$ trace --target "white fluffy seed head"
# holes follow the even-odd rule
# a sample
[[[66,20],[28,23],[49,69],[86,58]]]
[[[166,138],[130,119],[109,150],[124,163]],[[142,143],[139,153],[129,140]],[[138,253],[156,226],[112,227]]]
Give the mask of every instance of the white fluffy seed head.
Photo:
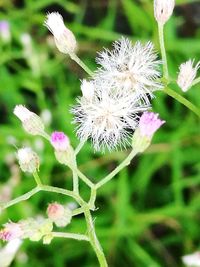
[[[172,14],[174,9],[175,4],[175,0],[154,0],[154,14],[155,18],[159,24],[163,25],[168,21]]]
[[[197,72],[200,67],[200,61],[195,65],[197,66],[193,66],[194,64],[194,60],[189,60],[186,62],[181,64],[179,68],[179,72],[177,80],[177,83],[183,92],[185,92],[189,90],[192,85],[193,82],[196,76]]]
[[[29,147],[27,147],[19,149],[17,153],[17,157],[19,162],[20,168],[21,168],[23,172],[28,172],[32,173],[36,172],[39,168],[39,158],[37,154]]]
[[[13,113],[21,120],[24,130],[30,134],[35,135],[43,135],[44,133],[44,125],[40,117],[34,113],[28,110],[25,106],[21,105],[17,105],[14,109]]]
[[[81,84],[81,89],[83,97],[84,97],[89,100],[90,99],[92,99],[94,95],[94,83],[92,81],[88,81],[84,79]]]
[[[75,116],[74,123],[78,124],[77,125],[77,133],[78,137],[82,140],[89,138],[91,139],[95,150],[103,150],[107,149],[110,150],[114,149],[118,147],[125,147],[130,144],[130,137],[135,129],[137,125],[138,121],[138,113],[142,112],[149,107],[141,101],[134,97],[124,90],[118,89],[111,87],[103,88],[98,85],[95,89],[93,98],[89,100],[83,97],[78,99],[78,103],[72,110],[72,112]]]
[[[59,51],[66,54],[74,53],[75,52],[77,48],[77,43],[74,34],[67,28],[66,27],[64,23],[63,18],[58,12],[53,12],[48,14],[44,23],[44,24],[49,30],[53,35],[55,40],[55,43]]]
[[[157,58],[157,54],[155,53],[153,44],[149,42],[144,45],[138,42],[134,45],[126,38],[122,37],[119,41],[113,42],[114,49],[110,51],[109,50],[105,50],[98,55],[97,59],[97,63],[100,64],[100,67],[96,73],[95,78],[96,82],[102,84],[102,83],[109,84],[122,90],[129,90],[131,94],[139,98],[143,98],[144,100],[148,102],[147,94],[152,97],[154,91],[162,88],[162,86],[157,80],[160,76],[159,66],[161,62]]]

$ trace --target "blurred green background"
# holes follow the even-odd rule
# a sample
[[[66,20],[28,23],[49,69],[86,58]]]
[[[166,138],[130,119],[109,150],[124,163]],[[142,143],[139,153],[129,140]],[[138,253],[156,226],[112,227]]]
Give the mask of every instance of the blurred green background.
[[[24,104],[30,109],[43,117],[49,133],[54,130],[62,130],[69,136],[74,147],[78,144],[69,110],[80,93],[80,79],[87,77],[83,70],[66,56],[58,52],[48,31],[43,25],[46,12],[58,11],[63,15],[66,25],[75,33],[79,46],[78,56],[93,70],[97,67],[95,63],[96,53],[104,47],[111,48],[112,42],[122,35],[127,36],[134,42],[139,39],[143,41],[152,40],[158,50],[157,27],[153,15],[153,3],[149,0],[81,0],[77,1],[57,0],[0,0],[0,20],[10,22],[10,37],[0,41],[0,192],[0,201],[6,201],[30,190],[34,185],[33,178],[20,172],[15,157],[16,149],[28,144],[40,155],[41,161],[40,173],[43,182],[71,189],[71,172],[56,162],[50,145],[37,137],[28,136],[23,130],[19,121],[12,113],[15,104]],[[165,126],[160,129],[154,138],[153,143],[146,153],[137,157],[128,168],[124,170],[106,186],[99,191],[97,201],[98,210],[93,213],[98,236],[103,247],[110,267],[182,267],[181,256],[200,249],[200,129],[199,118],[177,102],[159,91],[153,101],[153,110],[160,113],[161,118],[167,121]],[[179,64],[190,58],[200,59],[200,1],[177,0],[174,15],[166,25],[165,34],[171,77],[176,79]],[[98,267],[95,255],[88,243],[70,240],[55,239],[50,246],[25,240],[12,266],[14,267],[37,266],[60,267],[64,266],[83,267]],[[88,142],[78,157],[79,168],[94,181],[98,181],[124,159],[128,151],[100,154],[94,154]],[[0,216],[0,224],[6,223],[9,218],[14,221],[38,214],[45,214],[48,202],[59,201],[64,204],[75,205],[70,199],[47,193],[39,193],[29,200],[10,208]],[[74,218],[67,231],[83,233],[87,230],[82,215]],[[200,86],[198,85],[187,93],[186,97],[200,108]],[[88,199],[88,189],[81,185],[83,198]],[[172,88],[180,93],[180,89],[173,83]]]

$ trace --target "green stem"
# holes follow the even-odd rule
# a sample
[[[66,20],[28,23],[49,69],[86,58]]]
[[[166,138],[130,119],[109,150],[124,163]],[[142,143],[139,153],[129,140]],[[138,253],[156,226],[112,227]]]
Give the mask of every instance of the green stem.
[[[45,132],[41,133],[40,135],[46,139],[46,140],[50,141],[51,137]]]
[[[65,195],[68,196],[69,196],[75,199],[80,206],[86,205],[85,204],[85,203],[83,199],[77,194],[72,191],[56,187],[52,186],[44,185],[42,185],[40,186],[41,190],[49,192],[52,192]]]
[[[100,244],[97,238],[95,231],[93,220],[90,212],[88,208],[86,206],[84,212],[87,226],[88,232],[89,240],[95,252],[99,262],[100,266],[101,267],[108,267],[108,266],[104,253]]]
[[[88,177],[86,176],[78,169],[77,168],[77,173],[81,180],[85,182],[91,189],[92,187],[93,189],[94,185],[89,179],[90,178],[86,178]]]
[[[193,104],[182,96],[178,94],[178,93],[168,87],[167,86],[164,90],[164,92],[173,98],[181,103],[193,112],[199,117],[200,117],[200,109],[198,108]]]
[[[77,168],[77,167],[73,169],[72,168],[73,178],[73,190],[78,196],[79,192],[79,180],[76,168]]]
[[[159,40],[161,53],[163,66],[163,74],[164,78],[168,81],[169,78],[168,67],[166,52],[164,41],[164,30],[163,32],[164,28],[163,25],[158,23],[158,26]]]
[[[28,200],[30,197],[34,195],[41,190],[40,187],[36,186],[38,187],[36,187],[28,192],[22,195],[21,196],[14,199],[6,203],[1,205],[2,209],[5,209],[18,203],[22,201]]]
[[[137,150],[133,149],[130,153],[124,160],[120,165],[119,165],[109,174],[99,182],[96,184],[95,188],[97,189],[101,187],[108,182],[117,174],[125,167],[129,165],[131,161],[138,152]]]
[[[89,206],[91,210],[95,210],[95,206],[96,196],[97,190],[94,188],[91,189],[91,194],[89,202]]]
[[[35,172],[34,171],[33,176],[37,185],[38,186],[42,185],[41,179],[40,178],[37,172]]]
[[[72,212],[72,216],[80,215],[80,214],[84,213],[84,206],[73,210]]]
[[[193,81],[192,86],[196,85],[196,84],[200,83],[200,77],[197,78]]]
[[[67,238],[74,239],[81,241],[81,240],[88,241],[89,241],[89,239],[86,235],[80,234],[71,233],[57,232],[52,232],[53,237]]]
[[[74,60],[84,71],[85,69],[85,72],[89,74],[91,76],[93,76],[93,73],[85,64],[75,53],[70,53],[72,54],[69,54],[72,60]]]
[[[82,140],[76,148],[75,151],[75,155],[77,155],[80,151],[84,145],[87,139],[83,139],[85,140]]]

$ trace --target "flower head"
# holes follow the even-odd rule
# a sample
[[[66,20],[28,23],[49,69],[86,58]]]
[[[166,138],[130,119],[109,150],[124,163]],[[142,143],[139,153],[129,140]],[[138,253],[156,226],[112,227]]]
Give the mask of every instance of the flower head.
[[[39,166],[39,158],[37,154],[30,148],[28,147],[23,148],[19,149],[17,153],[17,157],[19,162],[20,168],[23,170],[21,171],[33,173],[38,170]]]
[[[117,146],[124,147],[129,143],[129,138],[132,134],[136,127],[137,123],[138,113],[142,112],[148,108],[148,106],[140,101],[136,96],[130,95],[128,91],[118,88],[111,86],[104,87],[103,85],[97,84],[95,88],[93,98],[88,100],[84,97],[77,99],[78,103],[72,110],[72,112],[75,116],[74,122],[77,123],[77,133],[78,137],[82,140],[89,138],[92,140],[95,150],[105,149],[106,148],[110,150],[117,147]]]
[[[168,21],[172,14],[174,9],[175,4],[175,0],[154,0],[154,15],[158,23],[161,23],[159,24],[163,25]]]
[[[44,125],[40,117],[34,113],[28,110],[25,106],[21,105],[17,105],[14,109],[14,114],[21,120],[24,130],[30,134],[35,135],[43,135],[44,133]]]
[[[188,91],[192,85],[192,83],[196,76],[197,72],[200,67],[200,61],[195,65],[197,66],[193,66],[194,62],[194,60],[190,60],[186,62],[181,64],[179,68],[179,73],[178,77],[177,82],[179,86],[182,90],[184,92]]]
[[[45,21],[44,24],[49,30],[53,35],[55,40],[56,45],[59,51],[66,54],[74,53],[77,47],[77,45],[76,40],[74,35],[64,24],[64,22],[62,16],[57,12],[48,13]]]
[[[144,45],[138,42],[133,46],[131,42],[126,38],[122,38],[118,41],[113,43],[114,49],[110,51],[108,50],[101,52],[97,58],[97,63],[99,63],[101,67],[99,69],[96,73],[95,79],[100,83],[110,84],[115,87],[120,88],[123,90],[128,90],[129,94],[133,94],[138,97],[144,99],[148,102],[147,94],[152,96],[153,91],[162,88],[161,84],[157,80],[160,76],[159,67],[160,61],[157,60],[157,54],[155,53],[153,44],[149,42]]]
[[[151,138],[154,134],[165,122],[166,121],[163,121],[158,118],[159,114],[156,114],[152,112],[144,112],[141,117],[139,123],[139,128],[141,135],[141,136],[145,136]]]
[[[166,121],[163,121],[158,118],[158,114],[156,114],[152,112],[144,112],[140,118],[138,127],[135,132],[132,139],[132,148],[139,152],[142,152],[148,148],[151,142],[151,140],[154,134],[165,122]]]
[[[55,131],[57,132],[53,132],[51,136],[51,143],[55,150],[60,151],[67,151],[69,149],[70,143],[68,138],[63,132],[59,132]]]
[[[52,220],[56,225],[56,226],[60,227],[64,227],[70,223],[71,222],[72,214],[71,210],[67,207],[65,207],[60,204],[56,203],[52,203],[51,205],[50,203],[47,209],[47,212],[48,218]]]
[[[0,231],[0,239],[2,239],[4,241],[10,241],[16,239],[21,238],[23,234],[23,232],[20,226],[20,224],[11,222],[5,224],[5,228],[4,229]]]

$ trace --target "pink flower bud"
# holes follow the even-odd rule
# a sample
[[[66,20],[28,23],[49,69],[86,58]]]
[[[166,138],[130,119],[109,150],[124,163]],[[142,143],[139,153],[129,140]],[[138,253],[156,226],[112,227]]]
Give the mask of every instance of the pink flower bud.
[[[139,128],[141,136],[148,137],[148,138],[152,138],[152,137],[157,130],[166,122],[164,121],[163,121],[158,118],[158,114],[156,114],[152,112],[144,112],[141,117],[139,123]]]
[[[0,239],[2,239],[4,241],[9,241],[22,237],[23,233],[23,232],[19,224],[11,222],[10,222],[6,224],[5,223],[5,227],[4,229],[0,231]]]
[[[47,210],[48,217],[53,221],[55,221],[61,218],[62,218],[62,217],[64,214],[64,207],[61,205],[57,203],[51,203],[53,204],[49,204]]]
[[[52,203],[51,205],[50,203],[47,209],[48,218],[54,222],[56,226],[60,227],[64,227],[70,223],[71,221],[72,215],[72,211],[67,207],[65,207],[60,204],[56,203]]]
[[[55,150],[58,151],[67,151],[69,149],[70,143],[68,137],[62,132],[58,132],[56,131],[52,133],[51,138],[51,143]]]

